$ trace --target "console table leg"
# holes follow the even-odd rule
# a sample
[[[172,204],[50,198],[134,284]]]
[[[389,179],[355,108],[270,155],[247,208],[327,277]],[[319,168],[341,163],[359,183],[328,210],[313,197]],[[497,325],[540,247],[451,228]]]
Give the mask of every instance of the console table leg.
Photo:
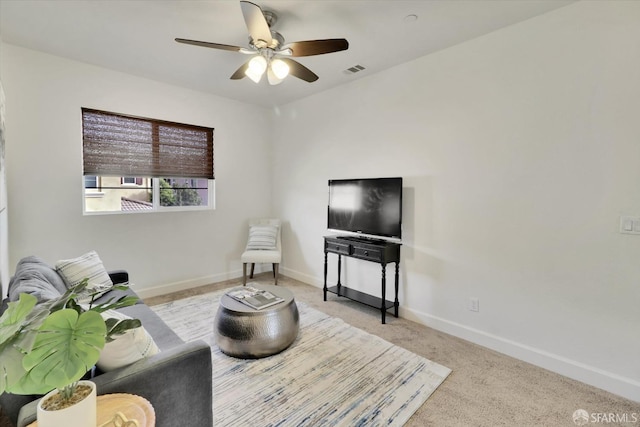
[[[340,296],[341,284],[341,256],[342,255],[338,254],[338,268],[337,275],[338,273],[337,284],[337,292],[338,296]]]
[[[381,312],[382,324],[386,324],[386,264],[382,264],[382,295]]]
[[[399,302],[398,298],[399,284],[399,262],[395,262],[395,293],[394,310],[394,314],[397,319],[399,315]]]
[[[326,251],[324,254],[324,287],[323,285],[324,300],[326,303],[327,299],[327,283],[328,255]]]

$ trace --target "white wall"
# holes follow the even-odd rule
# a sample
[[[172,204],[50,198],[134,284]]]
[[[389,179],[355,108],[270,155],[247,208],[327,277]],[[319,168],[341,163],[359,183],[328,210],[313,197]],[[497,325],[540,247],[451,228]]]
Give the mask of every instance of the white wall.
[[[5,105],[5,97],[1,77],[0,79],[0,296],[4,295],[3,291],[7,288],[10,278],[9,271],[10,269],[8,252],[9,248],[8,243],[8,215],[7,202],[6,171],[4,155]]]
[[[321,286],[323,270],[322,236],[326,231],[327,179],[351,177],[404,176],[404,220],[400,291],[401,315],[640,401],[640,308],[640,237],[617,233],[619,215],[640,213],[640,2],[589,2],[578,3],[321,94],[284,106],[274,118],[274,191],[276,214],[290,223],[290,231],[284,234],[284,273]],[[348,259],[344,284],[379,294],[379,267]],[[479,313],[467,309],[470,296],[480,298]],[[335,280],[335,257],[329,267]]]
[[[404,219],[400,299],[401,315],[640,401],[639,329],[640,321],[640,237],[617,233],[619,214],[640,215],[640,79],[640,5],[636,2],[589,2],[582,2],[283,107],[272,117],[267,110],[3,44],[0,72],[7,99],[6,147],[11,265],[25,255],[36,254],[51,262],[96,248],[108,267],[129,269],[137,290],[148,294],[238,276],[247,218],[275,214],[285,220],[283,273],[319,286],[322,281],[322,236],[326,231],[327,179],[349,177],[403,176],[405,180]],[[82,106],[215,127],[217,206],[216,211],[141,215],[82,216],[80,110]],[[346,284],[373,293],[379,288],[379,267],[351,260],[346,264]],[[466,309],[470,296],[480,298],[480,313]]]
[[[136,288],[144,295],[240,276],[240,255],[246,241],[248,217],[269,215],[271,207],[269,158],[270,141],[268,132],[271,122],[266,110],[218,97],[151,81],[9,45],[2,44],[2,76],[7,102],[6,149],[10,228],[10,261],[13,270],[21,257],[37,254],[52,264],[59,259],[74,257],[94,248],[98,252],[107,268],[123,268],[129,271]],[[146,117],[213,127],[217,194],[215,211],[89,216],[82,216],[82,173],[81,106]]]

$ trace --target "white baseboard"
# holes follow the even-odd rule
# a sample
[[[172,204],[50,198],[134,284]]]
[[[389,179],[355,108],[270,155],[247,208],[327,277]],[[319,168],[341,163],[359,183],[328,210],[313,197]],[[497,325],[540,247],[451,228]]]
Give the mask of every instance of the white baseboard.
[[[400,305],[399,316],[404,318],[463,339],[562,375],[593,386],[634,401],[640,402],[640,382],[561,356],[473,328],[445,319],[436,317],[416,310],[405,308]],[[322,288],[324,281],[316,277],[285,268],[287,276],[311,285]]]
[[[610,392],[640,403],[640,382],[573,360],[495,335],[461,324],[412,309],[400,306],[399,315],[404,318],[471,342],[579,381]],[[209,284],[240,278],[243,273],[239,270],[222,274],[212,275],[140,290],[135,290],[142,299],[190,289]],[[280,269],[283,275],[319,288],[323,287],[323,279],[296,271],[285,267]]]
[[[142,299],[164,295],[172,293],[191,289],[206,285],[228,281],[237,279],[242,277],[242,269],[214,275],[210,275],[183,281],[171,283],[153,287],[149,287],[141,289],[136,289],[135,284],[131,287],[136,293]],[[258,264],[255,266],[255,275],[271,271],[271,267],[264,267]],[[286,273],[281,270],[281,273],[293,278],[296,278]],[[307,283],[305,279],[296,279]]]
[[[474,343],[573,379],[610,392],[640,403],[640,382],[561,356],[473,328],[411,309],[400,307],[399,316]]]
[[[281,267],[280,270],[282,273],[288,277],[316,287],[323,287],[323,280],[310,275],[305,274],[285,267]]]
[[[171,283],[159,286],[141,289],[135,289],[135,283],[132,287],[141,299],[142,299],[169,294],[175,292],[182,291],[214,283],[217,283],[235,279],[242,277],[242,273],[239,269],[238,271],[221,274],[211,275],[183,281]]]
[[[242,277],[242,269],[214,275],[210,275],[183,281],[166,284],[159,286],[136,289],[134,284],[132,287],[141,299],[164,295],[172,293],[191,289],[206,285],[238,279]],[[256,264],[255,271],[255,275],[260,274],[271,270]],[[303,282],[305,281],[301,279],[297,279]]]

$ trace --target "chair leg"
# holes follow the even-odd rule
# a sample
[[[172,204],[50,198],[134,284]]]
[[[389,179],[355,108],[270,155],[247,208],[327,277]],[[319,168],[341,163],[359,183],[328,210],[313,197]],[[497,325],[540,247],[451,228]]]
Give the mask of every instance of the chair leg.
[[[250,278],[253,279],[254,273],[255,263],[252,263],[251,266],[250,274]]]
[[[247,263],[243,263],[243,286],[246,286],[246,277]]]
[[[275,263],[273,265],[273,272],[275,280],[275,284],[277,287],[278,281],[278,274],[279,264]]]

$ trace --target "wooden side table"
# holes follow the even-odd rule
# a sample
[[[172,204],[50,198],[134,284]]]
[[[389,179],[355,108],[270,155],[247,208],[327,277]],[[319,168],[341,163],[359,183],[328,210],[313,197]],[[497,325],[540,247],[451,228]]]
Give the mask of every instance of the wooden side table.
[[[128,420],[136,420],[140,427],[155,427],[155,412],[153,407],[150,402],[143,397],[131,394],[115,393],[117,394],[108,394],[97,396],[97,426],[105,425],[110,426],[109,422],[113,420],[117,412],[124,414]],[[35,421],[26,427],[37,427],[38,423]]]

